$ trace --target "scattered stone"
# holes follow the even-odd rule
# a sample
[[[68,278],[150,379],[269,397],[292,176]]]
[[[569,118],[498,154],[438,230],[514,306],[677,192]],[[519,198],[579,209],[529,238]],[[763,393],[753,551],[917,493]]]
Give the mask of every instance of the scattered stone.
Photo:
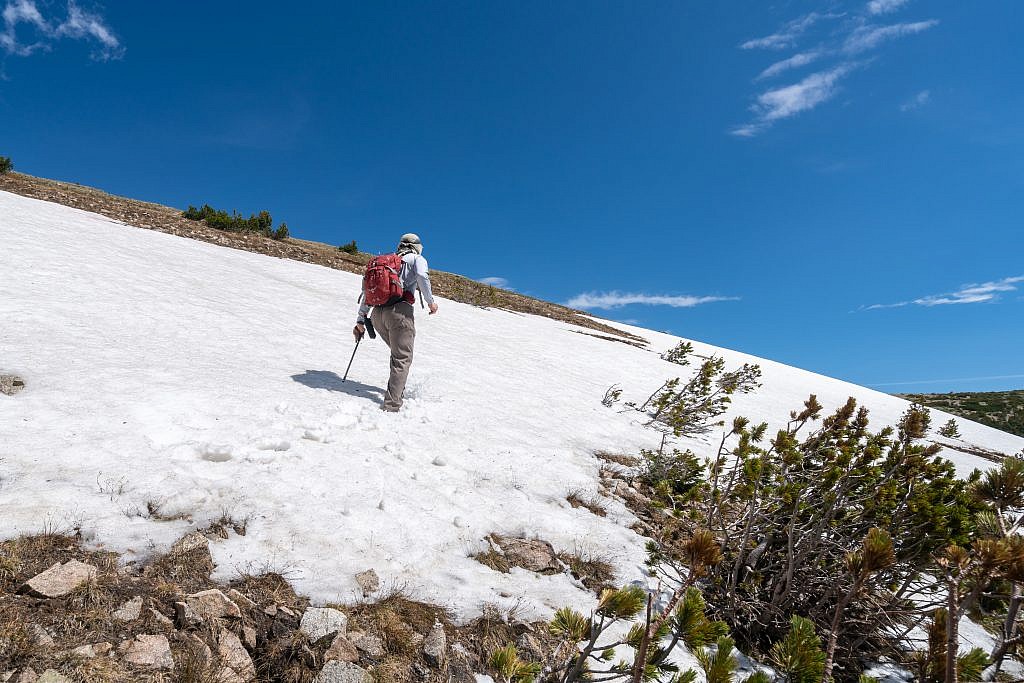
[[[256,603],[234,588],[227,591],[227,597],[231,599],[238,606],[243,609],[252,610],[257,607]]]
[[[257,647],[257,634],[256,629],[251,626],[243,625],[242,630],[242,638],[243,642],[248,649],[253,650]]]
[[[209,547],[209,541],[200,532],[192,532],[174,542],[171,547],[170,552],[171,555],[179,555],[191,552],[197,549],[202,548],[208,551]]]
[[[423,644],[423,652],[428,662],[434,666],[440,666],[444,661],[447,649],[447,639],[442,623],[436,622],[426,637]]]
[[[560,573],[563,569],[550,543],[536,539],[497,537],[495,539],[510,564],[535,572],[546,574]]]
[[[125,660],[130,663],[145,667],[163,669],[173,669],[174,663],[168,640],[164,635],[137,635],[134,640],[128,641],[125,650]],[[126,644],[122,643],[122,648]]]
[[[264,614],[268,616],[273,617],[277,615],[278,609],[277,605],[271,605],[263,609]]]
[[[19,591],[26,592],[36,597],[47,598],[56,598],[69,594],[83,584],[91,580],[96,576],[97,570],[94,566],[76,560],[72,560],[64,564],[56,563],[45,571],[29,580]]]
[[[313,683],[372,683],[373,679],[367,671],[355,664],[346,662],[332,661],[327,663],[319,674],[313,679]]]
[[[200,638],[194,634],[185,634],[184,641],[188,649],[191,656],[200,669],[207,670],[213,665],[214,661],[213,654],[209,646]]]
[[[181,629],[188,628],[200,625],[204,621],[187,602],[175,602],[177,628]]]
[[[211,589],[186,596],[187,603],[201,619],[206,620],[221,618],[241,618],[241,612],[238,606],[219,589]]]
[[[150,607],[149,612],[153,619],[158,625],[173,628],[174,622],[169,618],[156,609]]]
[[[310,608],[303,614],[300,625],[300,630],[308,636],[310,640],[314,642],[327,636],[346,632],[347,624],[347,616],[337,609],[329,608]],[[283,612],[285,608],[281,608]]]
[[[249,654],[237,636],[230,631],[222,628],[218,641],[218,653],[221,658],[222,662],[245,680],[250,680],[255,677],[255,667]]]
[[[0,377],[0,394],[11,396],[15,395],[25,388],[25,383],[23,379],[15,375],[2,374]]]
[[[110,653],[114,646],[107,642],[99,642],[101,643],[89,644],[78,647],[71,650],[72,655],[77,657],[89,659],[105,656]]]
[[[324,661],[338,661],[352,663],[358,662],[359,656],[356,646],[343,634],[337,635],[324,655]]]
[[[39,677],[31,667],[26,667],[17,673],[10,679],[10,683],[36,683]]]
[[[295,612],[286,606],[278,606],[278,610],[289,616],[293,617],[297,616]]]
[[[114,611],[112,616],[118,621],[129,622],[138,619],[141,613],[143,602],[142,596],[136,596],[122,605],[118,610]]]
[[[71,680],[53,669],[48,669],[36,679],[36,683],[72,683]]]
[[[379,590],[380,586],[380,579],[376,572],[372,568],[355,575],[356,581],[363,593],[363,597],[368,597]]]
[[[29,625],[28,630],[36,644],[45,647],[52,647],[55,643],[55,642],[51,635],[42,627],[34,623]]]
[[[245,679],[233,670],[227,667],[223,667],[218,672],[214,681],[214,683],[248,683],[249,679]]]
[[[381,638],[362,633],[353,633],[349,635],[349,639],[354,646],[360,651],[364,653],[369,657],[373,659],[381,659],[385,654],[383,642]]]

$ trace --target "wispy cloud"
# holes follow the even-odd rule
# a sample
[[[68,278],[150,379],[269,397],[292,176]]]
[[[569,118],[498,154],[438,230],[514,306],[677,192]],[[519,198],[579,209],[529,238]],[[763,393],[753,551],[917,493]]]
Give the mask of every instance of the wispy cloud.
[[[824,14],[816,12],[812,12],[803,16],[788,22],[776,32],[770,35],[746,41],[740,45],[740,49],[783,49],[792,47],[796,40],[810,28],[821,20],[836,18],[842,16],[838,14]]]
[[[943,305],[985,303],[997,300],[1002,293],[1017,291],[1019,283],[1024,283],[1024,275],[981,283],[964,285],[959,289],[953,292],[927,296],[907,301],[889,304],[874,304],[865,307],[861,310],[872,310],[903,307],[913,305],[929,307]]]
[[[775,62],[762,71],[757,78],[762,79],[774,77],[789,70],[805,66],[819,59],[824,53],[819,50],[814,50],[799,53],[788,58]]]
[[[103,61],[120,58],[124,53],[123,45],[99,13],[83,9],[75,0],[68,0],[66,4],[66,18],[45,18],[35,0],[7,0],[2,12],[3,28],[0,32],[0,47],[7,55],[28,56],[37,51],[51,49],[53,42],[62,39],[84,40],[97,45],[91,57]],[[19,27],[24,26],[27,30],[20,32],[31,36],[19,35]]]
[[[856,63],[845,63],[831,69],[810,74],[798,83],[766,91],[758,96],[756,103],[751,108],[756,114],[755,121],[733,129],[732,133],[737,136],[748,137],[758,134],[776,122],[796,115],[814,108],[832,98],[838,90],[839,81],[857,67]]]
[[[900,105],[900,110],[905,112],[920,108],[927,104],[930,100],[930,91],[926,89],[919,92],[909,100]]]
[[[579,294],[569,300],[566,305],[572,308],[583,309],[614,309],[629,305],[661,305],[680,308],[687,308],[714,302],[738,300],[738,297],[676,295],[653,295],[638,293],[612,292],[592,292]]]
[[[897,11],[909,2],[909,0],[871,0],[867,4],[867,10],[870,15],[881,15],[891,13]]]
[[[870,25],[859,26],[846,38],[842,49],[847,54],[857,54],[877,48],[883,43],[903,37],[920,33],[938,25],[940,21],[932,19],[924,21],[893,24],[884,26]]]
[[[839,82],[856,69],[873,61],[869,52],[877,50],[886,43],[926,31],[939,24],[937,19],[883,25],[876,23],[874,17],[895,11],[909,0],[874,0],[829,32],[815,36],[809,32],[815,24],[826,18],[839,18],[847,15],[813,13],[802,16],[786,24],[774,34],[742,43],[741,49],[778,49],[796,47],[806,35],[817,40],[817,46],[812,49],[803,49],[788,57],[771,63],[756,77],[755,82],[773,78],[814,63],[832,61],[832,66],[827,65],[789,85],[768,89],[756,95],[751,110],[754,114],[754,120],[732,128],[730,132],[737,137],[753,137],[763,132],[779,121],[815,108],[833,98],[839,90]]]
[[[511,289],[509,282],[506,278],[497,276],[479,278],[477,281],[484,284],[503,289]]]

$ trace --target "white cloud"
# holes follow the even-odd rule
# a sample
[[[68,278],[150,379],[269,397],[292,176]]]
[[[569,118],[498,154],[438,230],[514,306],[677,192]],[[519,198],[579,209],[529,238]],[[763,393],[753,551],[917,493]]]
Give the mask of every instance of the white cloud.
[[[814,108],[832,98],[838,90],[838,82],[857,67],[856,63],[845,63],[831,69],[810,74],[798,83],[766,91],[759,96],[752,108],[756,115],[754,122],[733,129],[732,134],[742,137],[750,137],[766,129],[776,122]]]
[[[637,293],[627,293],[615,291],[609,292],[592,292],[579,294],[569,300],[566,305],[572,308],[583,309],[613,309],[635,304],[646,305],[662,305],[681,308],[686,308],[708,303],[738,300],[738,297],[704,296],[674,295],[652,295]]]
[[[909,0],[872,0],[866,4],[868,13],[872,15],[880,15],[894,12],[901,8],[909,2]]]
[[[819,59],[824,53],[819,50],[814,50],[796,54],[786,59],[775,62],[762,71],[757,78],[762,79],[774,77],[786,71],[807,65]]]
[[[1,15],[4,29],[0,32],[0,49],[10,55],[27,56],[38,50],[48,50],[52,41],[67,38],[98,43],[98,48],[92,55],[94,59],[105,60],[118,58],[123,55],[124,49],[119,40],[99,14],[81,9],[75,0],[67,0],[67,17],[61,21],[45,18],[34,0],[7,0]],[[18,35],[18,26],[23,24],[34,28],[34,40],[25,43]]]
[[[1017,291],[1019,283],[1024,283],[1024,275],[982,283],[965,285],[954,292],[927,296],[912,300],[890,304],[875,304],[864,307],[864,310],[872,310],[903,307],[911,305],[930,307],[942,305],[982,303],[992,302],[998,299],[1001,293]]]
[[[925,21],[901,23],[884,26],[868,25],[859,26],[844,40],[843,51],[848,54],[857,54],[874,49],[885,42],[903,37],[920,33],[938,25],[939,21],[934,19]]]
[[[900,105],[900,110],[905,112],[919,108],[927,104],[930,100],[930,91],[926,89],[919,92],[912,98]]]
[[[484,284],[503,289],[511,289],[509,286],[509,282],[506,278],[495,276],[480,278],[477,281]]]
[[[822,14],[815,11],[786,23],[778,32],[765,37],[749,40],[740,45],[740,49],[783,49],[793,46],[799,37],[815,24],[822,20],[836,18],[843,16],[838,14]]]

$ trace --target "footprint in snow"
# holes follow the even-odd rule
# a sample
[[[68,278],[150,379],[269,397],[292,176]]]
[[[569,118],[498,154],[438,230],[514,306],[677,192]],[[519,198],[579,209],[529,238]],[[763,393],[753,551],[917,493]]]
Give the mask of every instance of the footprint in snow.
[[[195,450],[198,457],[209,462],[227,462],[233,458],[233,450],[231,446],[205,443],[196,446]]]
[[[287,440],[268,438],[258,440],[255,446],[258,450],[265,451],[271,451],[280,452],[289,450],[291,448],[291,444]]]

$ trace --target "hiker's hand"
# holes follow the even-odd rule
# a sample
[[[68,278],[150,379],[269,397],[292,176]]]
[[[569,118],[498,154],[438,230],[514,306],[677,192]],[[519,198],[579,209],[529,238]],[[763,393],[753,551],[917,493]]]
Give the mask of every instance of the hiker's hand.
[[[357,323],[353,329],[353,334],[356,341],[359,342],[365,333],[365,328],[363,324]]]
[[[438,309],[438,305],[435,303],[431,303],[429,306],[429,314],[433,315],[433,314],[437,313]]]

